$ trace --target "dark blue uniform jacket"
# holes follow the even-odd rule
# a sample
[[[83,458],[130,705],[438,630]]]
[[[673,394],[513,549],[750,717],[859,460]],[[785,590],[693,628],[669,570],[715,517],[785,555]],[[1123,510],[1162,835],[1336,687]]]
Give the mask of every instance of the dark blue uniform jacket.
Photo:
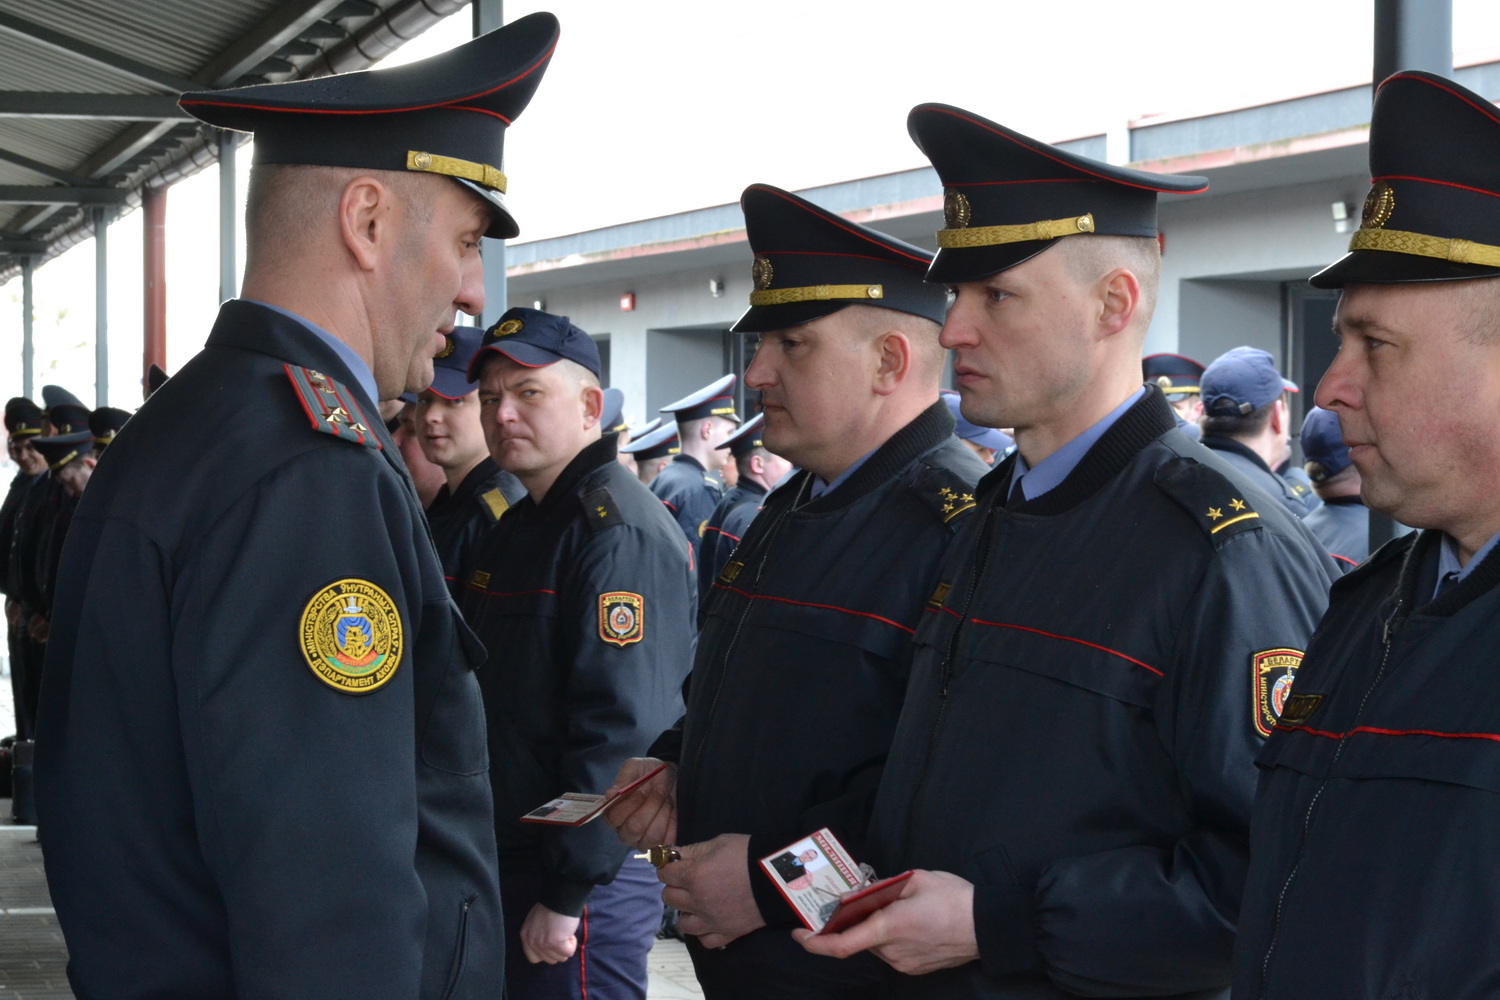
[[[480,544],[466,588],[464,613],[493,654],[480,675],[488,718],[497,833],[502,868],[522,867],[546,875],[539,901],[556,913],[578,916],[594,886],[612,881],[627,851],[602,820],[575,829],[520,823],[520,817],[566,791],[601,793],[609,787],[625,759],[643,755],[653,738],[682,713],[681,684],[692,662],[695,586],[687,544],[660,502],[615,457],[616,434],[608,434],[579,453],[538,503],[528,496],[510,509]]]
[[[80,504],[65,546],[39,723],[36,783],[48,881],[71,956],[70,980],[77,997],[494,998],[501,990],[500,911],[482,705],[474,670],[484,655],[449,596],[415,492],[386,430],[336,354],[300,323],[250,302],[225,303],[205,348],[147,402],[110,446]],[[304,636],[305,611],[326,587],[357,579],[387,595],[360,604],[370,616],[393,608],[399,624],[381,616],[376,650],[399,631],[403,648],[382,686],[365,694],[346,693],[313,671]],[[306,366],[343,385],[343,437],[328,432],[289,378],[288,366]]]
[[[491,458],[486,457],[460,481],[458,489],[450,491],[446,483],[439,491],[426,511],[434,545],[440,558],[449,587],[457,602],[461,602],[470,561],[483,537],[507,510],[525,496],[525,491],[514,475],[498,467]]]
[[[695,559],[699,554],[705,527],[722,495],[722,489],[697,460],[687,455],[679,454],[672,459],[651,484],[650,491],[664,503],[692,546]]]
[[[729,490],[713,511],[705,527],[699,557],[698,569],[700,610],[704,607],[714,580],[744,536],[745,532],[764,501],[767,491],[760,483],[743,478],[735,487]]]
[[[1395,539],[1334,585],[1327,614],[1316,632],[1281,721],[1259,756],[1261,775],[1252,831],[1252,859],[1236,953],[1235,998],[1421,998],[1467,1000],[1500,996],[1500,728],[1500,557],[1493,552],[1462,581],[1434,600],[1438,534],[1430,531]]]
[[[1111,426],[1060,485],[1036,499],[1007,502],[1014,457],[981,481],[978,510],[962,524],[916,634],[911,682],[875,806],[869,857],[882,874],[914,867],[955,873],[976,884],[973,907],[980,961],[897,983],[896,996],[951,998],[1186,995],[1224,990],[1230,979],[1232,943],[1246,866],[1249,821],[1263,717],[1257,693],[1270,693],[1300,658],[1337,571],[1300,522],[1178,431],[1158,388],[1148,393]]]

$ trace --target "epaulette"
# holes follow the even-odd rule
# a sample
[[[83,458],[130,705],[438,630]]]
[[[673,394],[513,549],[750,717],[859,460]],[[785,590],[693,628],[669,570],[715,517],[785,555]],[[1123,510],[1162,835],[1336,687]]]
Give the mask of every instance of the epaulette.
[[[950,524],[969,513],[976,507],[975,488],[951,470],[941,467],[924,465],[912,486],[924,503],[930,507],[943,523]]]
[[[1154,480],[1172,499],[1182,506],[1218,547],[1237,534],[1261,530],[1260,515],[1253,508],[1242,489],[1214,468],[1185,457],[1177,457],[1157,469]]]
[[[503,493],[499,487],[495,487],[479,495],[479,500],[482,507],[490,516],[492,521],[497,521],[506,513],[510,506]]]
[[[626,523],[609,490],[603,486],[581,495],[580,500],[588,521],[595,532]]]
[[[284,368],[313,429],[358,444],[377,450],[383,450],[378,438],[371,430],[351,391],[335,380],[319,372],[300,366],[285,364]]]

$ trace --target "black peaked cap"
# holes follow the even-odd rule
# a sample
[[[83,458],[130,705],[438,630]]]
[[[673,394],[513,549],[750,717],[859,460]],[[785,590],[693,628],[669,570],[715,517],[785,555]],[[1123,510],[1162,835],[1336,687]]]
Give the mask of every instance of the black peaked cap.
[[[50,471],[56,472],[77,458],[92,454],[95,445],[92,433],[88,429],[67,434],[33,438],[30,442],[48,464]]]
[[[1448,79],[1427,72],[1403,71],[1388,77],[1377,90],[1368,142],[1372,187],[1366,200],[1360,227],[1350,238],[1350,253],[1309,279],[1316,288],[1338,288],[1347,283],[1396,283],[1471,279],[1500,275],[1500,114],[1490,101]]]
[[[929,281],[948,283],[979,280],[1019,264],[1051,246],[1062,236],[1084,233],[1155,238],[1157,234],[1157,196],[1159,192],[1190,193],[1207,189],[1207,178],[1158,174],[1111,165],[1056,148],[954,106],[926,103],[913,109],[908,116],[908,133],[931,162],[943,184],[945,228],[938,235],[939,248],[928,274]],[[991,227],[1037,227],[997,233]]]
[[[853,304],[877,306],[924,317],[941,324],[946,316],[946,290],[924,281],[932,256],[931,252],[849,221],[791,193],[772,186],[759,184],[748,187],[740,199],[753,255],[751,306],[732,328],[732,332],[760,332],[791,327],[825,316]]]
[[[501,171],[504,131],[529,103],[545,71],[560,33],[556,17],[539,11],[440,54],[404,66],[290,82],[182,94],[179,106],[199,119],[219,127],[255,134],[255,164],[303,164],[442,173],[453,177],[492,204],[498,216],[486,235],[496,238],[513,238],[520,230],[503,202],[507,184]]]

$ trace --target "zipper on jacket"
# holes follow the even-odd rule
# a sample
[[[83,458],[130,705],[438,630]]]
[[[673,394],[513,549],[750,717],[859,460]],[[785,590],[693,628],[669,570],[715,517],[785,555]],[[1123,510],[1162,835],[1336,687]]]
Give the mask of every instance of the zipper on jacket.
[[[1328,768],[1327,774],[1308,803],[1299,840],[1297,858],[1287,876],[1277,897],[1271,937],[1262,964],[1262,981],[1258,994],[1259,1000],[1267,1000],[1269,969],[1279,935],[1285,900],[1299,871],[1316,808],[1347,745],[1348,737],[1361,721],[1365,707],[1370,697],[1381,682],[1388,667],[1394,639],[1399,626],[1402,603],[1399,597],[1391,613],[1382,624],[1382,659],[1374,679],[1360,701],[1348,733],[1341,739]]]

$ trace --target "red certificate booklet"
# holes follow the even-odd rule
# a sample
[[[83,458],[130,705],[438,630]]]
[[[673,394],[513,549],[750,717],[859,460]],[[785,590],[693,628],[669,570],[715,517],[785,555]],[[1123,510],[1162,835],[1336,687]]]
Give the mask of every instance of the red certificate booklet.
[[[579,827],[595,819],[621,797],[636,789],[667,767],[665,762],[611,795],[567,792],[519,818],[524,822]]]
[[[808,928],[816,932],[836,933],[857,924],[871,913],[899,898],[905,881],[912,873],[908,871],[878,882],[853,859],[829,830],[824,828],[760,860],[760,865]]]

